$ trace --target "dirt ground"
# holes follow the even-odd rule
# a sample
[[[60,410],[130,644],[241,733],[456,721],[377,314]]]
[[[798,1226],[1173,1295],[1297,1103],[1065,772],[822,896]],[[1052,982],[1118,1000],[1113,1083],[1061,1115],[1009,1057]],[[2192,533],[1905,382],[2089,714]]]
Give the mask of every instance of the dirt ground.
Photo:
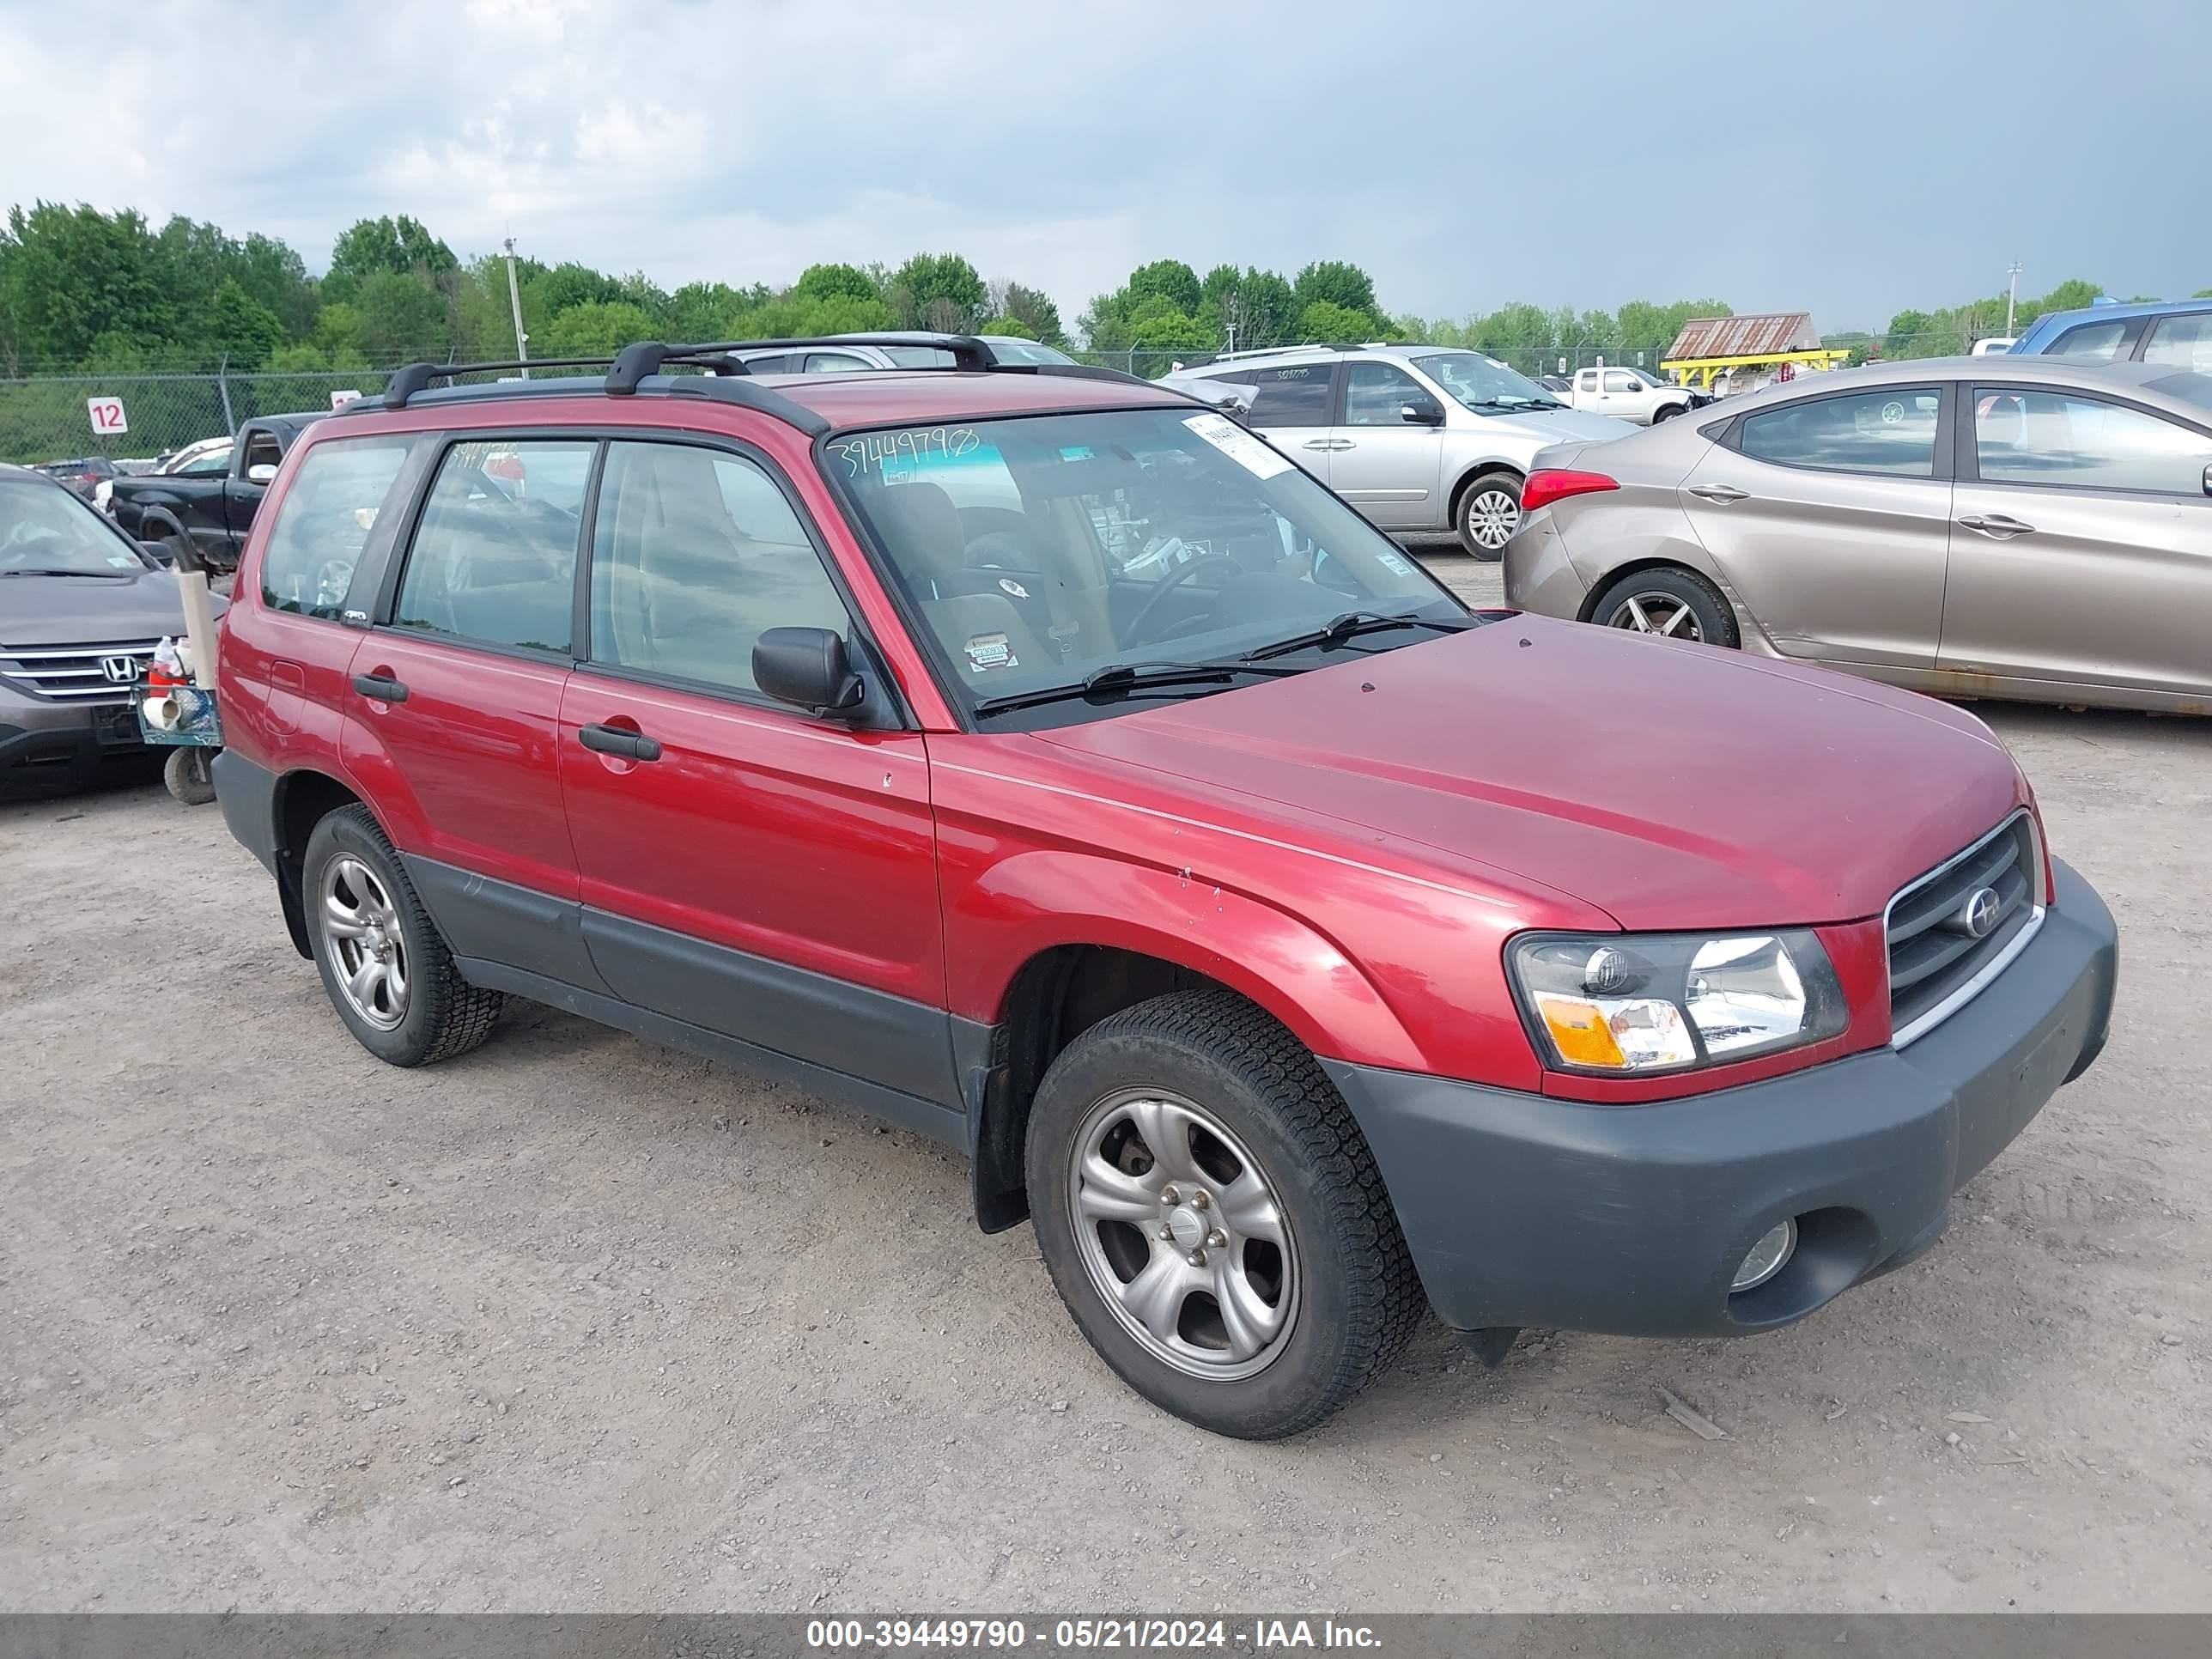
[[[1989,708],[2035,781],[2056,848],[2101,889],[2121,922],[2126,966],[2112,1046],[1961,1198],[1942,1248],[1790,1331],[1752,1340],[1658,1343],[1534,1333],[1493,1374],[1429,1325],[1395,1373],[1321,1431],[1285,1445],[1230,1443],[1159,1415],[1119,1386],[1062,1315],[1027,1231],[979,1236],[957,1158],[784,1089],[535,1006],[513,1003],[492,1042],[462,1060],[415,1073],[381,1066],[347,1037],[286,939],[269,881],[210,809],[179,808],[149,776],[60,801],[0,804],[0,1607],[13,1610],[771,1610],[2196,1609],[2212,1606],[2212,1152],[2211,1034],[2212,723]],[[1661,1410],[1663,1385],[1726,1431],[1702,1440]],[[1476,596],[1495,594],[1494,566],[1438,563]]]

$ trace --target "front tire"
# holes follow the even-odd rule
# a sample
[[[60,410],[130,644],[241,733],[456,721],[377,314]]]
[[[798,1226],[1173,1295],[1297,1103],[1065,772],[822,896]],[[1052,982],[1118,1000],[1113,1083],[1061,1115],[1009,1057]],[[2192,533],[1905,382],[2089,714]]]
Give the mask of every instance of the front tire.
[[[1464,550],[1478,560],[1496,562],[1521,521],[1522,478],[1507,471],[1492,471],[1478,476],[1463,489],[1455,517],[1455,529]]]
[[[393,848],[367,808],[356,804],[333,811],[319,822],[309,836],[303,861],[302,895],[312,952],[333,1009],[362,1047],[390,1064],[410,1067],[448,1059],[478,1046],[489,1036],[503,1003],[501,993],[475,987],[462,977]]]
[[[1267,1440],[1297,1433],[1324,1420],[1386,1370],[1412,1334],[1424,1302],[1397,1218],[1364,1136],[1312,1054],[1265,1012],[1225,991],[1162,996],[1111,1016],[1080,1035],[1054,1061],[1039,1089],[1028,1126],[1027,1175],[1040,1249],[1059,1293],[1087,1340],[1131,1388],[1164,1408],[1212,1432]]]

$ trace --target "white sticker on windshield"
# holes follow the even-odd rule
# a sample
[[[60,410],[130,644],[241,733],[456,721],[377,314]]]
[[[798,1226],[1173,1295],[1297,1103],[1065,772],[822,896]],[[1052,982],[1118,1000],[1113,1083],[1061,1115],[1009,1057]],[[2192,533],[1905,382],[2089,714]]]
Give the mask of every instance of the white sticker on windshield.
[[[1229,419],[1212,413],[1187,417],[1182,423],[1203,440],[1259,478],[1270,478],[1291,469],[1292,463],[1271,449]]]
[[[1415,574],[1410,563],[1396,554],[1385,552],[1376,555],[1377,561],[1394,574],[1404,577],[1411,577]]]

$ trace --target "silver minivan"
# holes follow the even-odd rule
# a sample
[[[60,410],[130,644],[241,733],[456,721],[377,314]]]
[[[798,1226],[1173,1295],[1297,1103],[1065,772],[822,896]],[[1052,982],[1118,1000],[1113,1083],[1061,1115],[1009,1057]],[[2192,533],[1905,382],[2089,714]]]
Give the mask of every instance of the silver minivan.
[[[1205,398],[1209,386],[1228,381],[1255,388],[1248,423],[1378,526],[1401,534],[1453,532],[1474,557],[1496,561],[1520,522],[1522,487],[1537,451],[1557,442],[1602,442],[1638,430],[1625,422],[1572,411],[1547,390],[1483,353],[1441,345],[1395,344],[1337,349],[1309,348],[1239,356],[1167,376],[1164,383]]]

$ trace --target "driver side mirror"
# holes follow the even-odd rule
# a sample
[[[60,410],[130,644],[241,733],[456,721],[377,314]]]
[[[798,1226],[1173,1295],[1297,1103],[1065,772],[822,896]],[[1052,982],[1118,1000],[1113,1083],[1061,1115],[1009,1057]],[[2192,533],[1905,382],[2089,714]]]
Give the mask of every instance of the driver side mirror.
[[[751,664],[754,681],[762,693],[818,714],[832,714],[858,708],[866,698],[866,684],[852,666],[846,641],[834,630],[806,627],[775,627],[763,631],[753,649]]]
[[[1440,427],[1444,422],[1444,410],[1433,399],[1422,398],[1405,402],[1400,409],[1401,420],[1407,423]]]
[[[246,476],[248,482],[265,485],[272,481],[276,472],[276,465],[268,463],[260,463],[249,466]]]
[[[2202,481],[2203,491],[2208,496],[2212,496],[2212,465],[2208,465],[2204,471]]]

